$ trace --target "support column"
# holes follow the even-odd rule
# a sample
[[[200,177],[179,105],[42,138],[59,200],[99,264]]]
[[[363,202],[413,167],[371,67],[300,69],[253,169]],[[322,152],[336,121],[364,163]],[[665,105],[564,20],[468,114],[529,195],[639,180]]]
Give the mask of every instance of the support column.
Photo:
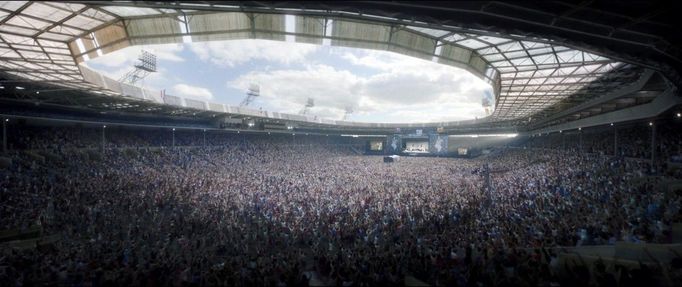
[[[102,137],[101,141],[102,149],[102,153],[105,153],[105,145],[106,147],[105,140],[105,135],[106,125],[103,125],[102,130]]]
[[[656,126],[652,123],[654,122],[650,122],[651,130],[651,163],[653,168],[655,158],[656,148],[656,140],[655,142],[656,136]]]
[[[527,142],[528,144],[528,149],[532,149],[532,142],[533,136],[531,136],[533,135],[529,136],[529,138]]]
[[[173,128],[172,131],[172,147],[175,147],[175,128]]]
[[[206,147],[206,129],[204,129],[203,132],[203,146]]]
[[[614,156],[618,156],[619,155],[618,148],[618,129],[616,128],[614,128]]]
[[[578,133],[579,135],[579,152],[582,153],[583,151],[583,147],[582,132],[580,128]]]
[[[5,153],[7,152],[7,141],[8,143],[7,136],[7,126],[9,119],[3,119],[2,122],[2,135],[3,139],[2,146],[2,152]]]

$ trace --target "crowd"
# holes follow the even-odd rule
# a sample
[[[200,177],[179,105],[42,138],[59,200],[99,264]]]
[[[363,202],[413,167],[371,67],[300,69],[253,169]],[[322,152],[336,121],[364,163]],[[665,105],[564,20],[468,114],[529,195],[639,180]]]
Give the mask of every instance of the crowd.
[[[661,120],[654,122],[638,122],[614,126],[602,126],[578,130],[562,131],[562,133],[541,134],[535,135],[529,142],[525,141],[521,144],[537,147],[543,147],[555,149],[576,150],[582,150],[583,152],[618,156],[630,158],[651,159],[652,135],[657,136],[653,143],[657,161],[668,161],[671,157],[682,155],[682,134],[678,132],[682,124],[682,119],[676,118],[672,120]]]
[[[300,133],[291,135],[274,132],[268,133],[254,133],[247,130],[242,133],[229,132],[218,130],[204,129],[142,128],[131,128],[116,126],[105,127],[101,126],[51,127],[12,125],[8,129],[8,149],[13,150],[47,150],[60,152],[72,149],[101,149],[103,142],[107,149],[116,148],[163,147],[184,146],[206,146],[233,145],[241,143],[246,139],[255,140],[265,140],[273,144],[297,145],[306,144],[335,144],[352,145],[358,147],[364,146],[362,139],[350,137],[333,137],[323,134]]]
[[[0,255],[0,281],[12,286],[51,284],[85,286],[115,285],[138,286],[158,285],[305,286],[314,280],[334,286],[401,286],[406,274],[437,286],[562,285],[588,285],[608,277],[597,265],[593,274],[576,266],[566,277],[554,271],[558,257],[555,247],[606,244],[618,241],[667,243],[671,241],[671,222],[680,220],[680,196],[656,187],[662,178],[645,176],[646,166],[639,162],[604,156],[563,151],[501,150],[477,159],[403,157],[398,163],[386,164],[378,157],[358,155],[347,146],[331,144],[316,136],[292,146],[289,136],[212,137],[206,147],[149,147],[137,149],[108,149],[103,157],[95,152],[63,147],[78,142],[96,147],[96,141],[84,142],[79,134],[65,128],[59,132],[25,133],[22,141],[28,146],[42,136],[45,143],[32,146],[48,148],[53,156],[44,158],[20,151],[11,152],[12,166],[0,173],[0,230],[40,226],[45,234],[57,234],[61,238],[52,245],[23,250],[3,249]],[[615,280],[623,285],[655,281],[653,273],[625,269]],[[129,145],[151,141],[141,132],[137,138],[110,138],[110,142]],[[177,142],[197,143],[203,140],[200,135],[177,135]],[[681,282],[680,264],[668,266],[672,282]]]

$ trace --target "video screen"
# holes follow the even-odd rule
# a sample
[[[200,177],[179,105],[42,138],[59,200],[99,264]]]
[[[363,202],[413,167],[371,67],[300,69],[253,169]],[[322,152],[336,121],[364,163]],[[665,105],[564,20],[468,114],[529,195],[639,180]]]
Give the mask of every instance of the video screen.
[[[406,142],[405,148],[405,152],[428,152],[429,150],[429,145],[428,141],[408,141],[410,142]]]
[[[373,151],[382,151],[383,149],[383,141],[370,141],[370,150]]]
[[[468,151],[468,149],[466,148],[458,148],[457,150],[459,155],[467,155]]]

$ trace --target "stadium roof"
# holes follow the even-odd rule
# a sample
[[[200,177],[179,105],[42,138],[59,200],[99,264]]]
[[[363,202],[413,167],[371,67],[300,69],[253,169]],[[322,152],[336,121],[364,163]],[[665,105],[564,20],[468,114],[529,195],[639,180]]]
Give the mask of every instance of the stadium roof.
[[[574,106],[637,81],[662,56],[679,61],[676,46],[666,41],[666,35],[657,35],[644,30],[657,27],[665,32],[666,24],[655,21],[662,12],[645,9],[644,13],[654,13],[636,18],[607,10],[600,12],[605,19],[585,20],[597,14],[597,8],[587,4],[576,6],[562,2],[536,7],[513,5],[495,2],[447,4],[392,2],[384,6],[371,2],[342,3],[254,2],[183,2],[83,1],[65,2],[1,1],[0,6],[0,70],[11,77],[11,81],[49,83],[72,91],[89,92],[78,99],[68,98],[71,93],[64,93],[64,100],[50,96],[51,101],[63,100],[91,107],[146,112],[194,113],[199,109],[207,112],[263,115],[220,104],[160,97],[159,91],[150,91],[123,84],[79,65],[85,61],[128,46],[217,40],[248,39],[284,40],[286,35],[295,36],[295,42],[322,44],[327,40],[332,45],[392,51],[463,68],[491,83],[496,95],[496,105],[493,115],[486,121],[519,123],[530,117],[541,118]],[[638,41],[657,41],[654,49],[666,48],[660,57],[647,50],[651,57],[637,58],[628,54],[611,53],[605,46],[597,47],[575,44],[592,37],[624,45],[637,53]],[[499,27],[509,21],[531,30],[534,24],[548,31],[543,34]],[[295,30],[286,30],[285,15],[296,15]],[[558,39],[555,35],[563,33],[583,34],[584,38]],[[667,65],[658,65],[671,79],[676,77],[675,69]],[[599,34],[609,25],[618,25],[607,37]],[[447,21],[447,15],[463,15],[460,22]],[[315,120],[321,123],[351,124],[347,122]],[[296,117],[288,119],[307,121]]]

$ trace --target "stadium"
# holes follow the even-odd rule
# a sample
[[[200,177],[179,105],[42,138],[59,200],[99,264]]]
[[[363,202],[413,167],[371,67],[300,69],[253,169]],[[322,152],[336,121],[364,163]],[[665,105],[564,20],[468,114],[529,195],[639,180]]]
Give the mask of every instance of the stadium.
[[[682,80],[681,35],[675,2],[535,1],[531,2],[345,1],[175,1],[0,1],[0,117],[2,124],[0,163],[0,286],[668,286],[679,286],[682,281]]]

